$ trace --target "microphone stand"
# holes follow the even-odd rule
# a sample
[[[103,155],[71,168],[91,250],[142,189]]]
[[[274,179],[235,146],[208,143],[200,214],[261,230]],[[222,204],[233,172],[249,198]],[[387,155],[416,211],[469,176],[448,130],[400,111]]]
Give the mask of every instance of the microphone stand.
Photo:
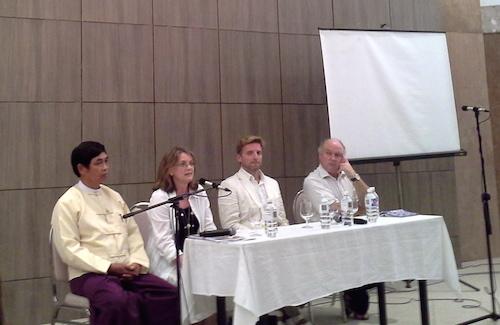
[[[490,216],[489,201],[491,197],[487,190],[487,186],[485,174],[484,157],[482,147],[482,139],[480,130],[479,117],[480,110],[474,108],[474,112],[476,121],[476,129],[478,138],[482,177],[483,192],[481,196],[482,203],[486,237],[489,272],[490,286],[491,292],[490,292],[492,303],[492,312],[486,315],[457,324],[462,325],[475,323],[485,319],[491,319],[495,321],[500,320],[500,315],[496,313],[494,280],[494,276],[492,258],[490,241],[490,237],[492,234],[491,221]]]
[[[180,224],[176,213],[174,213],[175,222],[175,226],[174,241],[176,249],[177,288],[177,293],[179,301],[178,308],[177,312],[179,316],[179,321],[178,325],[182,325],[181,304],[181,278],[179,253],[180,249],[179,244],[177,240],[177,235],[180,234],[179,224]],[[174,210],[179,208],[178,205],[180,201],[198,193],[207,191],[207,189],[203,188],[193,192],[183,193],[185,194],[178,195],[158,204],[152,205],[144,209],[130,212],[122,216],[123,219],[129,218],[135,216],[135,215],[158,207],[167,204],[172,204],[174,209]]]

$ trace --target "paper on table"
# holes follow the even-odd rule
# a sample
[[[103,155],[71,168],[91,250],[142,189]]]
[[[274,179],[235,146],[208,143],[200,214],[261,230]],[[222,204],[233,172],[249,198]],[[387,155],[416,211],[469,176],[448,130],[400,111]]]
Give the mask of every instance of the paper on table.
[[[406,217],[413,216],[417,215],[417,213],[408,211],[403,209],[394,209],[396,210],[391,210],[382,212],[381,215],[381,216],[388,217]]]

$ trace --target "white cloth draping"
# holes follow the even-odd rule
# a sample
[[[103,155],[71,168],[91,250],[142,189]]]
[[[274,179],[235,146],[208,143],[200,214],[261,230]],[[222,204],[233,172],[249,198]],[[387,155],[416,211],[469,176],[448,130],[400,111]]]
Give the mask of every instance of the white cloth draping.
[[[191,294],[235,297],[234,324],[254,324],[259,316],[284,306],[301,304],[337,292],[373,283],[410,279],[425,280],[445,280],[449,287],[460,294],[457,270],[453,250],[447,229],[442,216],[418,216],[403,218],[380,218],[375,224],[347,226],[337,225],[328,230],[322,230],[318,223],[312,223],[313,229],[303,228],[301,224],[279,227],[277,238],[272,239],[261,236],[251,240],[217,242],[192,238],[186,240],[184,252],[187,256],[183,271],[185,290]],[[247,238],[247,232],[238,232]]]

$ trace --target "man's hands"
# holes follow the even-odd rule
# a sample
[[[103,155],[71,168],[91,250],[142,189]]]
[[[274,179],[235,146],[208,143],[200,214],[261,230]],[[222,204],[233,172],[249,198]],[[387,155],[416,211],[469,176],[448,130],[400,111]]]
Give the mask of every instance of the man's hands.
[[[345,172],[349,179],[355,176],[356,174],[356,172],[347,159],[344,159],[343,162],[340,163],[340,168],[339,166],[340,171],[344,171]]]
[[[137,263],[133,263],[129,265],[128,265],[121,263],[112,263],[109,268],[107,272],[107,273],[111,275],[115,275],[124,279],[131,279],[139,275],[142,267],[141,265]]]

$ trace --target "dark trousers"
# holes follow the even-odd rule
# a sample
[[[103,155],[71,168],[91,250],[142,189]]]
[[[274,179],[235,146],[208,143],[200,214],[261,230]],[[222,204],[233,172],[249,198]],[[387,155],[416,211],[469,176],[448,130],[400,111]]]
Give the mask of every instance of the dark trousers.
[[[178,309],[179,300],[176,287],[161,279],[151,274],[142,274],[130,280],[125,280],[115,276],[103,274],[88,273],[70,281],[71,292],[89,298],[91,312],[90,323],[95,325],[114,324],[121,324],[125,325],[140,324],[156,325],[163,324],[177,324],[179,320]]]
[[[372,288],[376,286],[376,284],[371,284],[361,287],[352,289],[344,291],[344,295],[346,312],[348,315],[351,311],[359,315],[363,315],[367,313],[369,306],[369,296],[367,291]]]

